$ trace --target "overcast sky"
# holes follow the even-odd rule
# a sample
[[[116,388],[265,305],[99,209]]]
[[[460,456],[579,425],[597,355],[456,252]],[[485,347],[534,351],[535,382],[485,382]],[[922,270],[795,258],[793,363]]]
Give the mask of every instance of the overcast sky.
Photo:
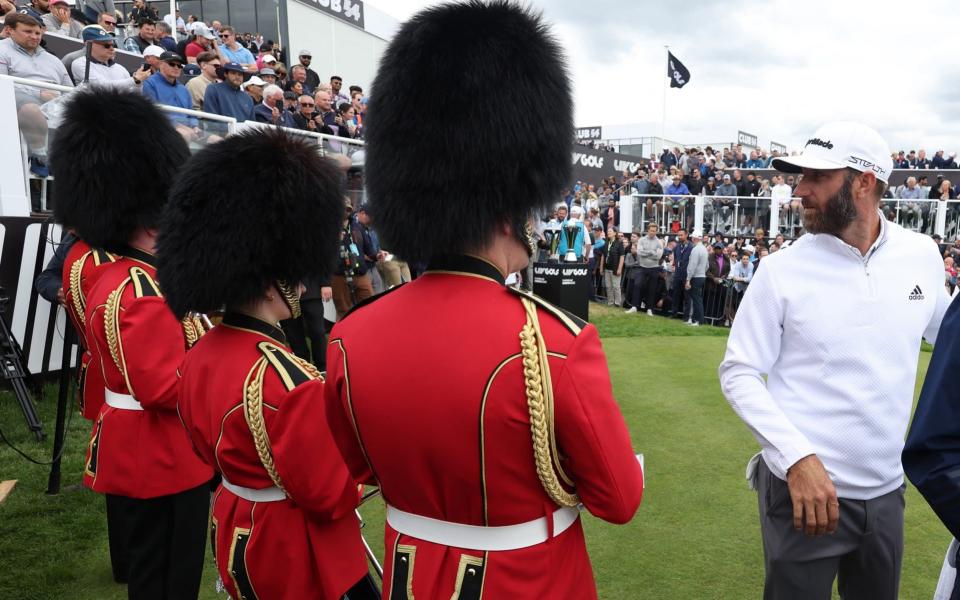
[[[667,89],[665,138],[688,144],[730,142],[740,129],[758,136],[760,145],[768,148],[771,140],[798,150],[820,123],[842,119],[859,120],[879,130],[894,150],[924,147],[930,156],[937,148],[960,151],[960,4],[955,1],[771,0],[702,0],[691,3],[597,0],[532,0],[528,3],[542,12],[566,48],[572,76],[578,126],[602,125],[605,137],[660,136],[666,66],[665,44],[691,71],[690,83],[682,89]],[[371,4],[403,21],[423,6],[440,3],[420,0],[367,0]]]

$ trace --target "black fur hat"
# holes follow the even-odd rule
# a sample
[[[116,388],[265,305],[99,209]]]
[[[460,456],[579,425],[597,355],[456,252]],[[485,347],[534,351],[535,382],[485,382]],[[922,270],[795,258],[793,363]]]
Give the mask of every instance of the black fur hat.
[[[539,16],[506,0],[487,2],[474,0],[461,4],[447,4],[421,11],[402,26],[384,53],[373,85],[365,123],[367,147],[365,178],[376,225],[385,248],[410,261],[427,261],[435,254],[464,252],[485,246],[497,225],[510,222],[521,231],[531,212],[553,203],[570,177],[573,121],[570,85],[561,49]]]
[[[66,227],[75,229],[80,237],[91,246],[114,250],[124,247],[132,233],[139,227],[155,228],[175,175],[189,157],[188,145],[171,124],[169,118],[152,102],[139,93],[99,87],[73,93],[67,102],[62,123],[57,130],[50,149],[50,168],[56,179],[53,189],[54,215],[56,221]]]
[[[204,312],[257,299],[275,279],[293,283],[328,276],[333,265],[344,215],[342,173],[333,162],[320,157],[316,146],[299,137],[277,131],[237,134],[196,153],[174,186],[162,220],[158,244],[158,277],[168,304],[179,317],[190,311]]]

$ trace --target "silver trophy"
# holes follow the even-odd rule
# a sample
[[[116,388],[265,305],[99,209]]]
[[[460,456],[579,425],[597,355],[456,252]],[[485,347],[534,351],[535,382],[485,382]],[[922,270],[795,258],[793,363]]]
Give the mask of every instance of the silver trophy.
[[[560,238],[561,232],[560,228],[549,228],[544,230],[544,238],[548,248],[548,261],[553,262],[559,262],[559,255],[558,250],[561,237]]]
[[[576,239],[580,229],[579,223],[571,219],[563,229],[567,245],[567,251],[564,257],[564,262],[577,262],[578,259],[574,250]]]

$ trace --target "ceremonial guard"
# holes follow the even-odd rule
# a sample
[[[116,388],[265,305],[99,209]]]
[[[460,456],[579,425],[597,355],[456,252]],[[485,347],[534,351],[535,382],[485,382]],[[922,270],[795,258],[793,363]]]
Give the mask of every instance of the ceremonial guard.
[[[379,485],[387,506],[384,592],[393,600],[596,598],[596,590],[577,505],[606,521],[623,524],[632,518],[641,499],[644,480],[614,395],[596,328],[534,296],[504,287],[505,275],[523,270],[531,257],[532,215],[541,214],[569,180],[573,132],[570,87],[559,47],[540,18],[508,1],[446,5],[424,10],[404,24],[385,52],[373,89],[368,122],[367,182],[371,213],[384,245],[406,260],[430,265],[421,278],[359,304],[334,327],[328,343],[326,397],[330,428],[353,476],[359,481]],[[497,90],[510,90],[510,111],[495,100]]]
[[[101,367],[97,364],[91,365],[92,357],[86,337],[85,318],[87,297],[101,271],[100,267],[115,262],[115,257],[110,253],[101,249],[92,248],[81,239],[77,239],[68,252],[64,262],[63,279],[64,307],[77,334],[82,350],[80,367],[78,371],[78,390],[79,406],[83,417],[91,421],[95,420],[104,401],[104,383]],[[55,219],[62,223],[68,222],[59,218],[57,207],[61,205],[74,206],[69,202],[55,204]],[[77,188],[69,187],[70,193],[77,194]],[[87,176],[88,181],[97,179]]]
[[[65,160],[75,160],[88,167],[86,176],[108,187],[102,195],[76,194],[77,206],[69,210],[78,232],[89,246],[111,252],[116,260],[99,268],[97,279],[86,295],[85,327],[92,360],[102,370],[105,401],[96,420],[87,453],[84,484],[108,497],[110,528],[121,527],[125,543],[129,598],[196,598],[201,580],[212,470],[198,458],[177,416],[178,369],[187,350],[204,331],[196,318],[178,320],[166,305],[156,278],[154,248],[159,217],[173,179],[190,154],[186,145],[157,106],[137,93],[96,88],[71,95],[56,141]],[[116,131],[126,132],[119,141],[112,133]]]
[[[368,574],[356,510],[360,498],[327,427],[323,405],[323,379],[312,364],[292,353],[278,322],[300,316],[301,282],[326,278],[334,262],[343,207],[341,172],[306,141],[277,132],[258,132],[230,137],[196,154],[173,189],[159,240],[160,272],[165,297],[177,316],[227,307],[223,320],[188,353],[181,371],[179,413],[199,455],[223,477],[214,497],[211,538],[219,573],[232,598],[248,600],[379,598],[379,593]],[[248,190],[265,185],[273,191],[268,208]]]

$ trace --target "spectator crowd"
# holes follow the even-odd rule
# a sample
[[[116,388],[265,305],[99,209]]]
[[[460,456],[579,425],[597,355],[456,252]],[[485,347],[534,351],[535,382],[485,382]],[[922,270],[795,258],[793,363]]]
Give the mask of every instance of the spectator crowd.
[[[241,33],[217,20],[207,24],[190,14],[185,22],[179,14],[160,19],[155,8],[137,0],[125,18],[115,9],[112,0],[89,0],[72,7],[64,0],[34,0],[20,7],[7,0],[0,0],[0,12],[4,19],[0,37],[0,74],[69,87],[87,85],[135,88],[159,104],[234,118],[239,122],[253,121],[350,139],[362,139],[367,99],[361,86],[344,86],[343,78],[336,74],[324,79],[311,67],[313,52],[302,48],[290,66],[286,50],[259,34]],[[19,127],[27,144],[31,172],[40,177],[47,177],[46,156],[48,130],[56,127],[62,97],[58,92],[30,86],[15,86]],[[213,142],[221,138],[223,131],[207,131],[202,119],[173,111],[169,115],[177,129],[190,142]],[[50,33],[76,38],[85,43],[82,49],[59,58],[44,48],[43,36]],[[132,73],[116,62],[117,48],[143,56],[143,63]],[[125,21],[122,33],[117,25]]]

